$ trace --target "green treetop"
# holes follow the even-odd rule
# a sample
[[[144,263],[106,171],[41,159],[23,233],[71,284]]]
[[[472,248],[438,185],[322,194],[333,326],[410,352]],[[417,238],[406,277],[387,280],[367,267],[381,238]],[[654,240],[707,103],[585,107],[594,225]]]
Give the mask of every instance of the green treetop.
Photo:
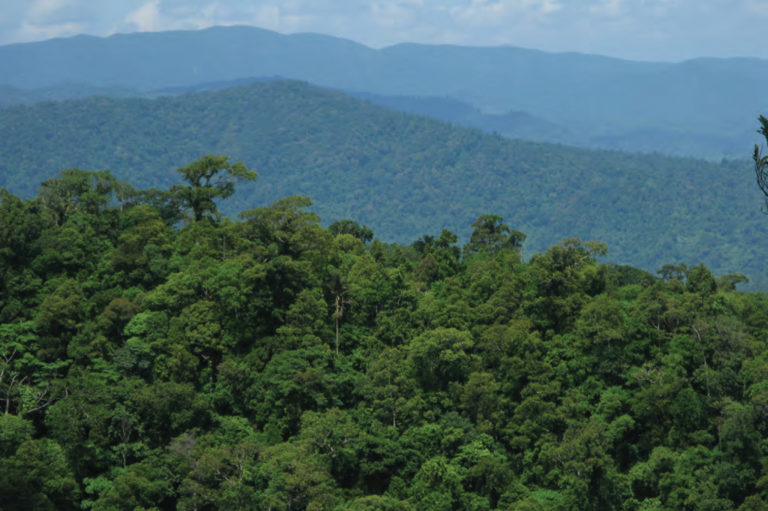
[[[204,156],[184,167],[177,169],[189,185],[176,185],[171,189],[182,201],[185,208],[192,211],[195,223],[206,217],[217,219],[220,215],[215,203],[216,198],[228,198],[235,192],[235,183],[245,180],[256,181],[257,173],[248,169],[242,162],[230,163],[227,156],[209,155]]]

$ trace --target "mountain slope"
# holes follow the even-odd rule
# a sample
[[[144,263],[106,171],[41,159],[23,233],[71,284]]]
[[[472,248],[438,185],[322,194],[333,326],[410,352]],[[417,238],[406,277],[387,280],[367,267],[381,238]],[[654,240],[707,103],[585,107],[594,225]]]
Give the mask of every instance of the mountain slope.
[[[200,31],[128,34],[102,38],[84,36],[0,47],[0,83],[22,88],[41,88],[67,83],[83,83],[95,86],[119,86],[147,90],[188,86],[203,82],[234,80],[253,76],[264,77],[277,76],[305,80],[327,87],[389,95],[448,97],[466,102],[486,113],[503,115],[511,111],[524,111],[579,133],[588,145],[627,149],[662,150],[680,154],[708,156],[739,155],[756,140],[752,126],[757,113],[768,110],[763,84],[768,83],[768,61],[753,59],[701,59],[678,63],[633,62],[591,55],[549,53],[510,47],[480,48],[403,44],[377,50],[346,40],[314,34],[283,35],[250,27],[218,27]]]
[[[588,145],[588,141],[564,127],[523,111],[511,111],[505,114],[486,114],[464,102],[450,98],[407,96],[391,96],[368,93],[351,92],[350,95],[399,111],[426,116],[460,125],[478,128],[489,133],[497,133],[505,137],[529,140],[543,140],[574,145]]]
[[[754,190],[746,163],[718,165],[700,160],[582,149],[510,140],[418,116],[395,112],[338,93],[295,82],[269,82],[210,92],[149,100],[96,98],[0,109],[0,185],[30,197],[39,182],[65,168],[108,169],[138,187],[166,186],[179,180],[175,169],[205,153],[220,153],[242,161],[261,174],[256,185],[243,188],[225,207],[229,213],[267,204],[289,194],[310,195],[326,222],[348,217],[369,224],[382,239],[404,242],[445,227],[467,236],[471,222],[484,212],[502,214],[510,225],[528,234],[526,252],[536,251],[570,236],[607,242],[612,260],[654,270],[669,262],[705,263],[719,273],[740,272],[758,276],[764,270],[760,247],[768,232],[768,223],[760,211],[760,195]]]

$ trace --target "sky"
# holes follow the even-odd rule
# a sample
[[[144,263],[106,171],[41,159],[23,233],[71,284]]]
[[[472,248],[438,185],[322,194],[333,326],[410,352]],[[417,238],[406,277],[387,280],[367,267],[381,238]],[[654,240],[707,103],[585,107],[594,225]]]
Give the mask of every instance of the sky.
[[[116,33],[204,28],[216,25],[251,25],[283,33],[312,32],[347,38],[377,48],[403,42],[489,46],[507,45],[553,51],[571,51],[600,54],[636,60],[676,61],[705,56],[725,57],[740,56],[768,58],[768,46],[762,36],[768,23],[768,0],[353,0],[0,0],[0,44],[37,41],[80,34],[106,36]]]

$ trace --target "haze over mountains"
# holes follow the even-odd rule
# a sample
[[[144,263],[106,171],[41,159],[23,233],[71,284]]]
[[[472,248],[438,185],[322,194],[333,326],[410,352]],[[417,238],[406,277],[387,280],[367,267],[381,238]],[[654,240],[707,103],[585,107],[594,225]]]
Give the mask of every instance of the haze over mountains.
[[[296,82],[274,81],[220,90],[151,99],[94,98],[0,109],[0,186],[26,196],[33,195],[39,183],[65,168],[108,169],[137,187],[166,187],[180,180],[175,169],[206,153],[225,154],[259,171],[260,179],[221,206],[229,214],[268,204],[288,195],[309,195],[326,222],[349,218],[369,225],[382,240],[407,243],[447,227],[467,239],[471,223],[483,213],[501,214],[509,225],[527,234],[526,255],[573,236],[608,243],[611,261],[635,265],[653,271],[669,262],[705,263],[717,273],[745,273],[754,278],[763,271],[760,243],[768,236],[768,227],[745,162],[716,164],[700,160],[571,148],[558,145],[510,140],[418,116],[396,112],[339,93]]]
[[[768,61],[756,59],[700,59],[677,63],[634,62],[592,55],[550,53],[511,47],[481,48],[403,44],[377,50],[347,40],[316,34],[285,35],[250,27],[218,27],[200,31],[126,34],[103,38],[84,36],[0,47],[0,84],[14,89],[0,89],[0,104],[27,100],[37,90],[68,84],[72,96],[83,96],[76,86],[95,87],[107,95],[145,94],[151,91],[248,78],[281,77],[304,80],[323,86],[373,95],[369,99],[400,108],[516,137],[594,147],[709,157],[741,157],[756,140],[754,118],[768,107],[763,85],[768,82]],[[403,99],[388,96],[408,96],[405,107]]]
[[[608,243],[612,260],[654,270],[669,262],[705,263],[718,273],[744,272],[755,278],[762,270],[757,241],[768,235],[746,162],[724,160],[719,163],[510,140],[408,114],[417,114],[518,139],[584,146],[711,157],[714,162],[730,154],[744,161],[756,139],[755,118],[766,107],[761,88],[768,80],[768,62],[755,59],[702,59],[675,64],[627,61],[590,55],[549,53],[515,48],[475,48],[405,44],[377,50],[346,40],[314,34],[283,35],[250,27],[222,27],[192,32],[139,33],[101,38],[84,36],[0,47],[0,133],[0,187],[31,197],[39,183],[65,168],[108,169],[137,187],[167,186],[176,179],[175,169],[208,152],[243,160],[262,174],[257,186],[243,190],[225,210],[231,214],[293,194],[309,194],[325,221],[350,218],[369,224],[382,239],[404,243],[446,227],[466,236],[472,221],[483,213],[498,213],[529,236],[525,249],[531,253],[572,235]],[[306,80],[324,87],[285,81],[280,76]],[[79,101],[34,103],[71,98]]]

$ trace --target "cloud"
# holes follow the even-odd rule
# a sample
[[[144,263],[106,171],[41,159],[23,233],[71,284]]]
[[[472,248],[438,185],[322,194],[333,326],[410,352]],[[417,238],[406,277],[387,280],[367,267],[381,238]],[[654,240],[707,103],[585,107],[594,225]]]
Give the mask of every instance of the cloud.
[[[82,33],[84,29],[82,24],[73,22],[65,23],[43,24],[34,24],[25,22],[19,27],[14,35],[18,40],[25,41],[31,41],[42,40],[60,37],[66,37],[76,35]]]
[[[480,25],[496,25],[513,20],[519,20],[520,16],[536,16],[547,15],[563,9],[563,4],[556,0],[471,0],[452,7],[450,11],[457,21]]]
[[[255,6],[254,5],[251,16],[248,17],[255,25],[274,30],[280,30],[282,22],[282,15],[280,7],[278,5],[270,4],[265,4],[267,5]]]
[[[565,6],[561,3],[556,0],[542,0],[539,7],[540,11],[544,14],[548,14],[553,13],[559,11]]]
[[[416,8],[419,4],[412,2],[373,2],[371,6],[371,13],[376,22],[383,27],[399,27],[406,26],[412,23],[417,14]]]
[[[31,18],[36,19],[46,18],[54,14],[58,11],[67,6],[67,0],[35,0],[31,5],[28,12],[28,16]]]
[[[298,0],[287,0],[280,2],[253,2],[229,0],[212,1],[208,0],[147,0],[137,8],[123,16],[118,25],[119,31],[145,31],[207,28],[213,26],[240,25],[251,25],[282,32],[290,32],[304,29],[317,25],[321,16],[313,16],[312,12],[317,9],[309,6],[309,2]]]
[[[124,20],[128,24],[133,25],[137,31],[152,31],[157,30],[160,26],[160,12],[159,8],[160,4],[160,0],[149,0],[134,11],[129,13]]]

